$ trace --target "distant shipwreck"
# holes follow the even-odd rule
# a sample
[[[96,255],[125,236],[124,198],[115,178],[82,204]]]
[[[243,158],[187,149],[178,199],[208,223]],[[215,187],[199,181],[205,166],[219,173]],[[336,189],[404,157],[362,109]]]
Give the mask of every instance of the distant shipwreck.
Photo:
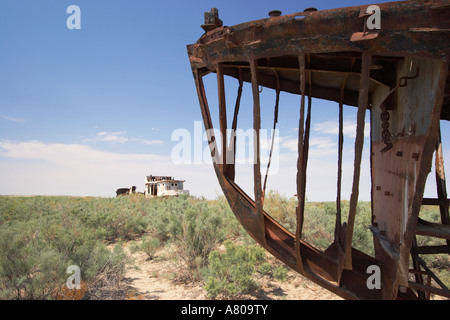
[[[148,175],[150,176],[145,176],[144,195],[146,198],[165,197],[170,197],[184,195],[189,195],[189,191],[184,189],[183,185],[186,180],[177,180],[170,176],[158,176]],[[137,192],[136,186],[133,186],[129,188],[120,188],[116,190],[116,196],[126,195],[133,194],[142,194],[141,192]]]
[[[150,175],[145,177],[145,186],[144,193],[145,197],[165,197],[185,195],[189,195],[189,191],[183,189],[184,180],[177,180],[170,176],[154,176]]]

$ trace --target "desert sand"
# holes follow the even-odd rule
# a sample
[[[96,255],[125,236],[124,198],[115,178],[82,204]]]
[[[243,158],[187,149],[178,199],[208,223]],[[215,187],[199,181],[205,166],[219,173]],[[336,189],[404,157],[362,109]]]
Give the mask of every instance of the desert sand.
[[[203,289],[203,285],[200,281],[193,282],[185,279],[182,281],[177,280],[177,271],[182,267],[175,257],[176,253],[170,248],[162,247],[156,253],[155,258],[150,260],[144,252],[138,252],[131,254],[137,269],[133,266],[128,267],[124,281],[128,287],[128,299],[151,300],[209,300],[206,290]],[[289,268],[286,281],[281,282],[267,276],[261,276],[257,281],[261,284],[260,289],[250,294],[243,295],[237,299],[252,300],[341,300],[340,297],[321,287]],[[125,249],[130,247],[126,244]]]

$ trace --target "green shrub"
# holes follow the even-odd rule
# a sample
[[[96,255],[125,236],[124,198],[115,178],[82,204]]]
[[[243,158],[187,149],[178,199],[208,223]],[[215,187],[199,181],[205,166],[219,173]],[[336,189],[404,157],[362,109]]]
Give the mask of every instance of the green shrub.
[[[285,282],[287,278],[287,269],[283,266],[281,265],[273,269],[273,277],[277,280],[281,282]]]
[[[294,197],[288,198],[282,195],[275,191],[271,190],[266,194],[264,201],[264,209],[267,213],[281,224],[288,230],[294,234],[296,230],[296,215],[297,199]]]
[[[227,237],[226,213],[218,206],[209,204],[207,200],[182,197],[177,198],[169,198],[159,202],[157,207],[153,210],[151,224],[155,233],[159,239],[173,243],[179,257],[184,263],[185,268],[180,269],[180,273],[182,273],[189,278],[195,278],[200,268],[204,267],[207,263],[207,257],[212,250]]]
[[[119,283],[125,272],[124,266],[130,262],[120,246],[110,251],[94,231],[83,211],[86,207],[85,202],[79,207],[81,200],[72,198],[56,197],[40,197],[20,198],[0,197],[0,253],[0,299],[53,299],[58,297],[58,292],[65,288],[66,281],[69,276],[66,272],[68,266],[73,265],[79,266],[81,271],[81,278],[88,288],[86,296],[92,298],[107,298],[118,292]]]
[[[54,289],[58,287],[64,280],[64,273],[63,258],[61,253],[35,238],[34,232],[24,223],[15,223],[7,226],[3,225],[0,231],[0,299],[51,299]]]
[[[144,239],[143,237],[141,244],[137,246],[139,247],[137,249],[147,254],[147,255],[149,259],[153,259],[157,250],[161,245],[160,239],[156,238],[145,237]]]
[[[270,276],[279,281],[282,282],[286,281],[287,273],[287,272],[286,268],[282,265],[279,266],[274,268],[270,262],[264,262],[259,265],[258,272],[264,275]]]
[[[132,239],[135,235],[142,234],[146,229],[148,225],[148,221],[143,212],[139,207],[139,201],[145,200],[132,196],[128,197],[84,199],[73,204],[68,210],[81,221],[86,227],[90,228],[97,239],[106,239],[111,240],[119,238],[125,240]]]
[[[272,273],[272,266],[269,262],[265,262],[261,264],[258,269],[259,272],[264,275],[268,275]]]
[[[111,250],[102,244],[98,244],[80,267],[82,271],[82,279],[87,282],[87,290],[85,299],[96,300],[114,299],[113,300],[125,298],[127,292],[125,288],[121,283],[125,274],[126,265],[131,263],[131,261],[124,251],[121,243],[119,243]]]
[[[205,288],[210,298],[215,298],[220,294],[227,298],[236,298],[243,294],[251,292],[258,287],[257,281],[253,280],[257,265],[263,261],[265,257],[265,250],[257,245],[246,246],[234,244],[228,240],[224,242],[225,252],[222,253],[216,250],[211,252],[209,256],[209,263],[208,268],[204,271],[205,283]]]

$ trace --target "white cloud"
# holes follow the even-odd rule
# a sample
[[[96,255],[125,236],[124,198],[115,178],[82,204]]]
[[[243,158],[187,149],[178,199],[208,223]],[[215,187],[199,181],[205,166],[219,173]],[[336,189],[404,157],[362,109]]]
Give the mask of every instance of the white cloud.
[[[87,143],[88,142],[114,142],[123,143],[129,140],[128,138],[124,136],[126,133],[126,131],[120,131],[116,132],[98,132],[94,138],[89,138],[83,139],[83,142]]]
[[[280,139],[280,146],[291,151],[297,151],[298,149],[298,139],[296,138],[284,137]]]
[[[336,143],[332,141],[330,137],[312,136],[309,141],[310,148],[310,152],[319,153],[323,155],[328,154],[335,154],[337,151]],[[293,152],[297,153],[298,147],[298,138],[284,137],[280,139],[280,144],[281,148],[283,148]]]
[[[2,118],[6,120],[18,123],[22,123],[26,122],[26,120],[21,118],[16,118],[8,116],[2,115],[0,115],[0,118]]]
[[[107,162],[122,161],[133,161],[137,160],[142,161],[151,160],[160,158],[161,157],[149,154],[124,154],[95,150],[91,146],[78,144],[45,143],[38,141],[18,142],[6,140],[0,140],[0,156],[8,158],[19,159],[44,160],[53,163],[63,164],[82,163],[87,163],[93,161],[103,161]]]
[[[138,191],[144,191],[144,175],[170,175],[186,181],[185,185],[194,195],[215,198],[217,194],[221,192],[212,165],[176,165],[172,163],[170,156],[163,156],[137,153],[126,154],[96,150],[91,145],[75,144],[45,143],[40,141],[32,141],[20,142],[4,140],[0,140],[0,165],[2,169],[0,173],[0,194],[34,195],[39,194],[60,195],[97,196],[115,196],[115,189],[123,187],[137,186]]]
[[[156,140],[140,139],[132,139],[134,140],[142,143],[146,145],[160,145],[164,144],[164,141],[162,140]]]
[[[145,139],[141,137],[134,137],[128,138],[126,135],[128,131],[118,131],[114,132],[100,132],[96,134],[94,138],[86,138],[82,140],[83,143],[100,142],[116,143],[135,142],[141,143],[147,145],[160,145],[164,144],[164,140],[155,140]]]
[[[311,148],[316,148],[321,150],[332,151],[335,153],[337,152],[336,145],[337,144],[333,142],[330,137],[324,137],[316,136],[310,138],[309,144]]]
[[[326,121],[317,123],[313,125],[313,130],[325,134],[338,135],[339,129],[339,124],[337,120],[335,121]],[[343,134],[354,139],[356,136],[356,121],[343,121]],[[370,137],[370,123],[366,121],[364,129],[364,137]]]
[[[76,144],[46,143],[39,141],[18,142],[0,139],[0,182],[0,194],[34,195],[38,194],[92,196],[115,196],[115,189],[123,187],[137,186],[138,191],[144,191],[144,175],[169,175],[186,181],[184,186],[194,195],[212,199],[222,193],[211,162],[204,161],[203,164],[174,164],[170,156],[165,156],[137,153],[127,154],[97,150],[92,145]],[[308,163],[307,196],[310,201],[335,200],[336,164],[325,157],[312,157]],[[292,196],[296,193],[297,151],[284,151],[279,154],[279,163],[271,169],[266,190],[274,189],[288,196]],[[253,199],[253,164],[236,165],[236,181]],[[349,197],[353,172],[353,159],[347,159],[344,164],[344,198]],[[362,166],[361,196],[368,200],[367,195],[370,189],[370,177],[368,163],[365,159]],[[327,141],[312,140],[314,146],[330,147]],[[262,166],[261,171],[264,178],[266,167]]]

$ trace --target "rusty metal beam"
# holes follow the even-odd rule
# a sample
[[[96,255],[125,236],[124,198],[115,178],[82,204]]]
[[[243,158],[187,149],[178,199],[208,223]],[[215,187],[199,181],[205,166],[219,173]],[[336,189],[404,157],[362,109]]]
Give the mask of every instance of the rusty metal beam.
[[[274,111],[274,121],[272,134],[271,145],[269,156],[269,159],[267,165],[266,172],[264,180],[263,189],[263,201],[265,198],[265,194],[268,175],[272,157],[275,139],[275,132],[278,121],[279,104],[280,92],[279,79],[278,75],[276,71],[274,71],[275,75],[277,79],[277,84],[276,95]]]
[[[433,293],[444,297],[450,298],[450,294],[448,290],[441,289],[426,285],[413,282],[409,281],[408,284],[410,288],[420,291]]]
[[[354,169],[352,191],[350,199],[350,205],[346,231],[345,260],[345,264],[344,268],[348,269],[352,269],[352,263],[351,250],[356,210],[359,194],[359,188],[360,170],[364,138],[365,115],[368,104],[368,89],[370,73],[371,53],[365,50],[362,55],[362,65],[359,96],[357,118],[357,122],[354,157]]]
[[[219,159],[217,151],[217,146],[213,130],[213,126],[209,109],[202,77],[200,74],[199,70],[193,70],[193,75],[197,90],[197,94],[199,98],[199,102],[202,116],[204,124],[211,155],[214,164],[219,164]]]
[[[442,224],[438,223],[434,223],[423,220],[419,218],[416,230],[416,234],[419,235],[429,236],[432,237],[445,239],[450,240],[450,225]]]
[[[428,198],[423,198],[422,201],[422,205],[430,205],[445,206],[449,207],[450,205],[450,199],[444,199]]]
[[[257,65],[256,59],[251,59],[250,62],[251,71],[253,102],[253,116],[254,154],[254,190],[256,209],[256,215],[262,215],[262,184],[261,180],[260,159],[260,140],[261,118],[260,106],[259,87]]]
[[[446,292],[446,296],[450,297],[450,291],[447,287],[428,267],[423,259],[419,257],[416,257],[418,262],[423,269],[424,269],[427,274],[428,275],[435,280],[438,285]]]
[[[422,270],[420,268],[420,263],[417,255],[413,253],[412,252],[411,256],[414,275],[415,279],[415,283],[420,286],[424,286],[424,277],[423,279],[424,273],[420,271]],[[423,300],[427,299],[427,296],[425,291],[421,290],[417,290],[417,294],[419,298],[419,299]],[[416,251],[417,245],[417,240],[415,237],[412,244],[412,251]]]
[[[435,159],[435,176],[436,180],[437,190],[438,199],[443,202],[443,201],[447,200],[446,177],[445,178],[444,160],[442,146],[441,135],[441,131],[439,130],[438,140],[436,144]],[[440,204],[439,206],[441,218],[441,223],[446,226],[450,229],[449,205]],[[450,236],[446,241],[448,247],[450,250]]]
[[[305,191],[306,171],[304,157],[304,151],[305,153],[304,144],[305,107],[306,84],[305,61],[305,56],[303,53],[299,55],[300,85],[301,98],[300,105],[300,116],[298,134],[298,149],[297,172],[297,180],[296,178],[298,206],[296,212],[297,225],[295,239],[295,249],[297,257],[297,263],[301,269],[303,268],[300,248],[300,241],[302,236],[302,232],[304,219]]]
[[[335,241],[338,241],[342,246],[344,243],[341,238],[341,228],[342,224],[341,217],[341,206],[342,172],[342,168],[343,146],[344,141],[343,126],[343,104],[345,92],[344,90],[348,75],[347,75],[342,83],[340,92],[339,111],[338,148],[338,161],[337,184],[336,209],[335,237]]]
[[[413,197],[412,204],[411,216],[406,225],[404,240],[405,245],[400,253],[401,260],[407,261],[407,257],[411,251],[415,234],[424,192],[426,179],[432,163],[432,155],[435,149],[439,134],[439,127],[441,111],[445,88],[445,83],[448,75],[449,61],[450,55],[445,60],[440,63],[436,92],[431,102],[432,106],[430,113],[430,123],[427,129],[426,136],[426,142],[423,146],[422,153],[422,160],[416,177],[417,183],[416,192]]]
[[[221,137],[221,146],[222,150],[221,151],[220,158],[222,169],[225,173],[227,165],[227,118],[226,105],[225,88],[224,81],[223,68],[222,63],[219,63],[216,68],[217,79],[218,89],[219,113],[219,118]]]
[[[228,171],[228,178],[234,181],[235,177],[236,152],[236,132],[241,99],[242,95],[243,86],[242,73],[239,68],[239,80],[238,78],[239,83],[237,95],[234,110],[230,139],[229,148],[232,152],[231,156],[233,157],[232,165]]]
[[[440,245],[438,246],[420,246],[416,248],[413,249],[414,253],[419,254],[442,254],[440,253],[446,254],[450,254],[450,249],[446,246],[448,245]]]
[[[316,98],[325,99],[337,102],[339,102],[340,96],[340,90],[315,84],[311,90],[311,97]],[[300,95],[301,93],[299,82],[280,78],[279,81],[280,90],[286,92]],[[277,84],[276,78],[268,75],[260,73],[258,76],[259,84],[264,87],[270,88],[276,90]],[[344,104],[352,106],[357,106],[358,96],[358,92],[346,91],[344,99]],[[238,68],[224,66],[224,74],[231,76],[237,79],[239,78]],[[240,68],[244,81],[251,82],[251,74],[244,68]]]

